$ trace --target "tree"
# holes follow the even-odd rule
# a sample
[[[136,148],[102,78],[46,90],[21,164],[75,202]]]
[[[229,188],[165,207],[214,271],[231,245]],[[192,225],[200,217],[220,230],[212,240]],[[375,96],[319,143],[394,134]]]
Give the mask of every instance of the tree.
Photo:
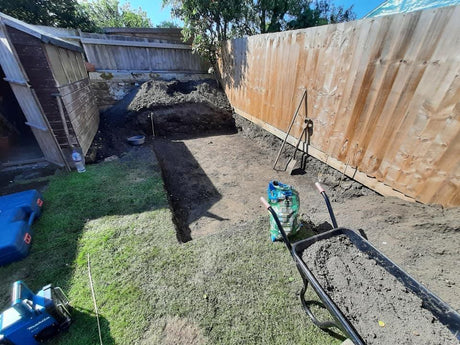
[[[180,26],[172,21],[163,21],[156,25],[156,28],[180,28]]]
[[[184,34],[184,41],[192,40],[192,49],[209,59],[213,66],[216,62],[216,53],[219,43],[232,37],[232,33],[237,30],[241,35],[244,25],[240,22],[244,21],[246,6],[246,0],[165,0],[163,4],[171,4],[173,7],[173,14],[184,21],[183,36]]]
[[[212,65],[216,65],[219,43],[230,38],[260,33],[275,32],[291,29],[297,29],[351,20],[355,18],[352,7],[345,10],[342,6],[335,6],[328,0],[301,0],[173,0],[163,0],[164,5],[172,5],[172,13],[184,21],[184,27],[183,32],[185,40],[192,40],[193,49],[209,59]]]
[[[13,17],[31,24],[71,28],[79,28],[86,31],[94,31],[96,28],[95,24],[88,18],[88,15],[76,0],[0,0],[0,11]]]
[[[355,19],[355,15],[351,7],[345,10],[342,6],[336,6],[332,4],[330,0],[297,0],[255,0],[254,7],[258,21],[258,33],[275,32],[293,29],[297,29],[348,21]]]
[[[140,8],[136,9],[132,9],[129,3],[125,3],[121,8],[118,0],[84,0],[80,3],[75,0],[0,0],[0,11],[31,24],[52,26],[57,27],[76,28],[90,32],[99,31],[105,27],[152,27],[152,24],[145,11]]]
[[[328,21],[326,24],[331,24],[350,21],[356,19],[356,15],[353,11],[353,5],[347,9],[344,9],[343,6],[336,6],[329,0],[315,0],[315,8],[318,12],[320,17]]]
[[[256,12],[259,25],[258,31],[261,33],[282,31],[284,28],[284,19],[289,10],[291,10],[298,5],[295,0],[256,0],[254,8]]]
[[[118,0],[93,0],[95,1],[84,0],[81,4],[85,11],[98,28],[111,27],[139,27],[148,28],[153,26],[150,20],[147,16],[147,13],[140,8],[136,9],[132,9],[129,2],[120,7]]]

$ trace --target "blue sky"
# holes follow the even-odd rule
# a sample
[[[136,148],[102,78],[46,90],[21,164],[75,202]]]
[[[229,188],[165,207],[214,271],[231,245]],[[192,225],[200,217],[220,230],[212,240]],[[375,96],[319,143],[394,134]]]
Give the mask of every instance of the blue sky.
[[[132,8],[136,8],[141,7],[145,11],[146,11],[154,26],[164,21],[172,21],[180,24],[180,21],[176,19],[172,19],[170,14],[171,10],[169,6],[162,9],[162,0],[130,0],[126,1],[124,0],[120,0],[120,5],[126,2],[129,2]]]
[[[383,0],[332,0],[333,3],[337,5],[344,6],[342,7],[347,8],[353,5],[354,12],[358,15],[357,16],[358,20],[385,1]]]
[[[146,11],[152,22],[154,26],[158,24],[163,21],[173,21],[177,23],[181,23],[176,19],[172,19],[170,13],[170,7],[162,8],[162,0],[131,0],[127,1],[123,0],[120,0],[120,5],[126,2],[130,3],[132,8],[136,8],[141,7],[145,11]],[[383,0],[331,0],[334,4],[343,6],[347,8],[352,5],[354,5],[354,10],[357,15],[358,19],[362,17],[383,2]]]

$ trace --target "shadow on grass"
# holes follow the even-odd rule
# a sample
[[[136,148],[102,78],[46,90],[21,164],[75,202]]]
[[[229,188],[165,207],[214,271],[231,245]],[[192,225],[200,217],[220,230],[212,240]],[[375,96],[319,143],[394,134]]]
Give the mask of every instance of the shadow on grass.
[[[49,344],[56,344],[58,343],[62,345],[83,344],[98,344],[100,343],[98,331],[97,318],[93,311],[89,310],[72,308],[72,323],[69,329],[64,331],[54,338]],[[107,319],[99,315],[99,319],[101,330],[102,340],[104,345],[115,345],[116,343],[110,334],[110,325]],[[78,327],[74,326],[78,325]]]
[[[33,291],[38,291],[41,287],[50,283],[61,287],[67,294],[75,284],[76,259],[81,248],[80,241],[86,225],[93,220],[109,216],[130,215],[169,207],[164,191],[160,171],[152,151],[147,148],[135,149],[123,158],[117,161],[87,167],[87,173],[81,174],[74,172],[53,177],[48,188],[44,194],[44,204],[42,216],[32,227],[34,232],[31,251],[25,259],[0,268],[0,304],[6,307],[10,298],[12,283],[17,280],[24,280]],[[95,318],[85,311],[76,311],[73,316],[75,321],[69,330],[69,335],[75,334],[76,341],[67,343],[64,336],[59,338],[67,344],[90,344],[99,342],[85,341],[85,337],[94,337],[93,326],[97,335],[97,327]],[[108,322],[103,319],[103,328],[104,344],[112,344]],[[83,274],[80,278],[80,285],[88,286],[88,276]],[[91,293],[84,297],[91,302]]]

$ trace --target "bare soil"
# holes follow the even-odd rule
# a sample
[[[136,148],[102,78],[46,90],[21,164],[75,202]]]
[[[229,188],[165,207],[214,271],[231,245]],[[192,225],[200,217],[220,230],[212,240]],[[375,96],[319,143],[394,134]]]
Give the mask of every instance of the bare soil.
[[[431,312],[423,308],[423,301],[409,290],[374,260],[356,248],[348,238],[342,235],[319,241],[313,244],[304,251],[303,258],[326,292],[339,307],[343,314],[352,324],[367,345],[403,344],[407,345],[428,344],[436,345],[447,344],[454,344],[458,341],[453,334],[441,323],[434,318]]]
[[[100,128],[86,157],[87,162],[99,161],[112,155],[119,155],[131,149],[126,139],[133,135],[158,136],[167,136],[171,134],[186,136],[193,134],[206,135],[232,132],[237,133],[232,115],[232,110],[223,92],[214,79],[196,81],[180,82],[176,80],[169,81],[155,80],[149,81],[134,89],[124,98],[111,108],[101,114],[101,121]]]
[[[311,157],[303,157],[303,169],[297,169],[295,175],[271,169],[281,140],[233,113],[224,95],[214,81],[202,81],[189,83],[151,81],[141,86],[103,116],[101,130],[93,151],[96,160],[115,154],[120,156],[129,149],[125,137],[141,133],[147,136],[146,146],[152,144],[162,168],[164,180],[174,214],[178,240],[184,242],[227,229],[238,228],[266,214],[259,202],[259,196],[265,196],[268,182],[274,179],[294,186],[299,192],[303,236],[311,235],[332,228],[324,201],[314,187],[314,182],[321,181],[331,198],[339,225],[364,232],[371,243],[455,309],[460,312],[460,264],[460,208],[447,209],[437,206],[406,202],[395,198],[385,198]],[[286,152],[279,166],[285,165],[290,152]],[[269,219],[267,214],[266,231],[269,242]],[[154,117],[154,127],[152,131],[150,115]]]

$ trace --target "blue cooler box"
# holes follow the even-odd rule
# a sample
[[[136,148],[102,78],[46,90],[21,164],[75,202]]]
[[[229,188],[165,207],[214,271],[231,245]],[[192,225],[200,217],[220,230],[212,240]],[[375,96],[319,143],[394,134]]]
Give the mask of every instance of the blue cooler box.
[[[23,258],[28,255],[32,239],[32,231],[31,226],[35,218],[40,216],[43,203],[41,195],[35,190],[28,191],[12,194],[0,197],[0,265],[4,265]]]

